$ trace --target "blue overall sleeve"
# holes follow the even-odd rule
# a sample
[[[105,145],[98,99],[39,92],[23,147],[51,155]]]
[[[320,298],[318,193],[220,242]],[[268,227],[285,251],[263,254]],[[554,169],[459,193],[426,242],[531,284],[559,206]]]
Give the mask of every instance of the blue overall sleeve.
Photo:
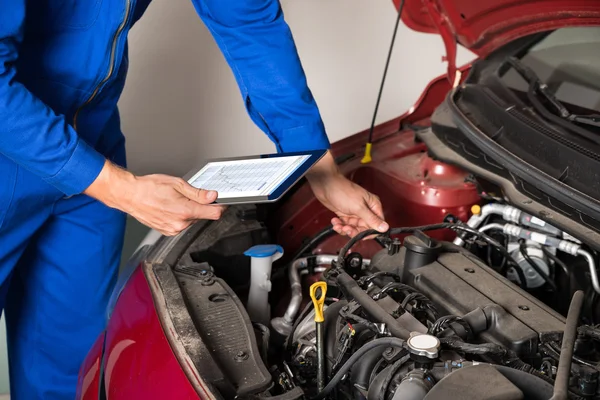
[[[84,142],[62,116],[57,114],[15,79],[19,45],[22,41],[25,15],[25,0],[0,0],[0,153],[16,163],[39,176],[68,195],[80,193],[92,183],[100,172],[104,164],[104,157]]]
[[[248,112],[252,120],[276,145],[279,152],[290,152],[330,148],[330,146],[317,105],[308,87],[291,32],[285,20],[278,0],[245,0],[241,1],[221,0],[192,0],[199,15],[212,34],[231,68],[235,76]]]

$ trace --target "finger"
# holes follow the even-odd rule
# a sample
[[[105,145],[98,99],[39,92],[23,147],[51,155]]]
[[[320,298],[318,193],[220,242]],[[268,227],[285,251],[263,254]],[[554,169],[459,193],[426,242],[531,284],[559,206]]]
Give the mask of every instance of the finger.
[[[336,217],[332,218],[331,222],[332,226],[341,225],[343,224],[342,220],[339,218]]]
[[[385,216],[384,216],[382,204],[378,196],[373,195],[368,203],[371,210],[379,217],[383,220],[385,220]]]
[[[352,238],[353,237],[357,235],[358,235],[359,231],[354,227],[350,226],[346,226],[344,229],[347,235]]]
[[[224,206],[214,205],[201,205],[190,202],[190,204],[192,207],[192,212],[187,215],[187,220],[195,221],[198,220],[216,220],[220,219],[224,212],[226,208]]]
[[[200,204],[207,205],[212,203],[217,200],[218,194],[216,191],[200,189],[195,188],[185,181],[181,180],[179,183],[179,191],[186,197]]]
[[[371,229],[379,230],[377,231],[381,232],[385,232],[389,229],[389,225],[380,217],[366,204],[364,204],[357,213],[358,217],[362,219],[367,226]],[[378,207],[374,207],[375,209]]]

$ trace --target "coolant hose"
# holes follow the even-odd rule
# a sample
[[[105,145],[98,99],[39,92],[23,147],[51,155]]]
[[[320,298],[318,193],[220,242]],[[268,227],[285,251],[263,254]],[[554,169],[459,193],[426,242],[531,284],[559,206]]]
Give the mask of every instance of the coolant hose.
[[[393,337],[387,337],[385,338],[379,338],[367,343],[358,349],[340,368],[323,390],[316,396],[312,399],[318,400],[324,399],[339,383],[357,361],[361,359],[366,353],[375,348],[384,347],[391,347],[404,348],[406,343],[404,340]]]
[[[580,290],[573,295],[568,312],[562,340],[561,350],[554,387],[554,392],[551,400],[567,400],[569,379],[573,354],[574,350],[574,346],[577,334],[577,329],[580,313],[584,298],[584,292]]]
[[[410,332],[402,326],[400,322],[395,319],[381,307],[363,290],[351,276],[344,272],[341,272],[337,277],[337,282],[347,296],[353,299],[362,306],[367,313],[373,317],[377,322],[384,323],[389,331],[396,337],[406,340],[410,337]]]
[[[368,387],[371,374],[377,363],[381,359],[384,349],[378,348],[374,348],[365,354],[352,368],[351,376],[352,376],[351,380],[355,386],[358,386],[362,389],[366,390]]]
[[[424,372],[414,370],[407,375],[396,388],[393,400],[423,400],[433,385],[433,383],[426,380]]]
[[[274,318],[270,323],[277,332],[285,336],[289,335],[291,333],[294,321],[300,309],[303,298],[301,281],[300,276],[300,269],[308,267],[309,260],[314,259],[316,265],[330,265],[338,257],[334,255],[317,255],[319,256],[314,256],[296,259],[289,268],[288,274],[290,283],[291,295],[290,303],[287,307],[283,317]]]

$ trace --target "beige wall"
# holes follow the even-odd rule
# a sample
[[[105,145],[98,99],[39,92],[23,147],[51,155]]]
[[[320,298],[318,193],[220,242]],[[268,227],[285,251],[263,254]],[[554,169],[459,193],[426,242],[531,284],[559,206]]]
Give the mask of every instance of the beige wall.
[[[274,151],[272,144],[251,122],[247,116],[232,74],[212,38],[196,14],[190,0],[155,0],[130,36],[130,71],[126,88],[120,103],[123,127],[128,141],[130,168],[137,173],[161,172],[182,175],[192,168],[196,161],[205,157],[229,156]],[[282,0],[285,15],[292,29],[311,88],[319,104],[330,137],[333,142],[369,126],[394,23],[395,13],[391,0]],[[399,33],[378,120],[385,121],[400,114],[411,106],[431,78],[444,72],[445,66],[441,61],[443,46],[438,36],[415,33],[402,26]],[[460,52],[459,60],[468,61],[468,52]]]

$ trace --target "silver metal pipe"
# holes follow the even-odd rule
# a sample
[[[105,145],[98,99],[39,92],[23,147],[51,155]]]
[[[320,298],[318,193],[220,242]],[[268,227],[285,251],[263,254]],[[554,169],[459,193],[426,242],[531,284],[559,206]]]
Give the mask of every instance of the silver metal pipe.
[[[273,319],[271,323],[274,329],[279,333],[286,336],[290,333],[295,318],[300,308],[302,301],[302,289],[300,277],[300,270],[308,266],[308,261],[310,257],[303,257],[294,261],[290,267],[288,274],[290,282],[291,296],[290,302],[283,317]],[[331,265],[332,262],[337,259],[338,255],[317,255],[315,261],[316,265]]]
[[[336,255],[317,255],[297,259],[292,264],[289,269],[288,275],[290,280],[291,296],[290,302],[283,317],[275,318],[271,321],[272,327],[279,333],[286,336],[290,333],[295,319],[299,311],[303,299],[300,275],[302,270],[308,267],[308,260],[315,257],[315,264],[321,266],[325,265],[329,266],[339,257]],[[369,265],[370,260],[366,259],[362,261],[364,265]],[[323,269],[316,268],[315,272],[323,272]]]
[[[483,232],[482,233],[493,229],[504,230],[505,225],[498,223],[491,223],[484,226],[480,229],[479,228],[479,232]]]
[[[588,252],[584,250],[580,249],[577,252],[578,255],[583,256],[587,260],[589,268],[592,281],[592,285],[595,291],[600,294],[600,283],[598,278],[598,274],[596,268],[595,261],[592,255]]]

